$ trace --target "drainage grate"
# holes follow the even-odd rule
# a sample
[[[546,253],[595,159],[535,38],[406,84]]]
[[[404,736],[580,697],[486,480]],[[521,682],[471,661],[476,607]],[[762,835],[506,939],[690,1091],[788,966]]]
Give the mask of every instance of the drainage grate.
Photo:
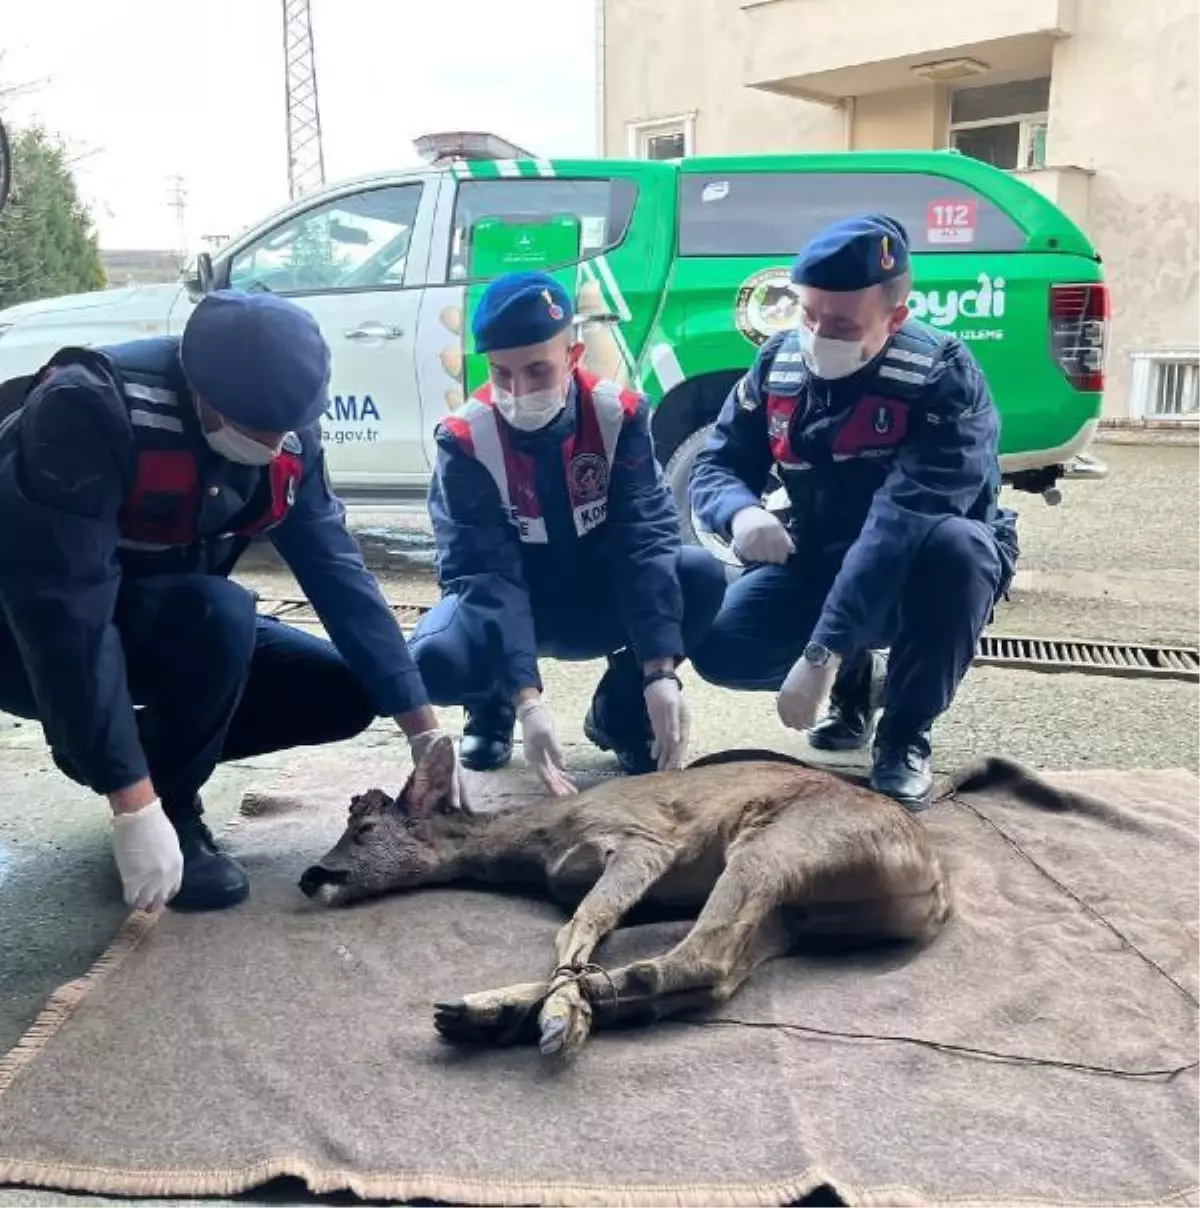
[[[1073,672],[1113,676],[1200,680],[1200,651],[1195,648],[1134,643],[1103,642],[1007,635],[988,635],[982,638],[975,660],[976,664],[1050,672]]]
[[[257,603],[259,614],[285,620],[292,624],[303,625],[319,625],[320,621],[314,609],[307,600],[300,598],[288,598],[280,599],[258,596]],[[389,606],[403,627],[411,627],[432,606],[428,605],[391,601]]]
[[[1092,641],[1010,635],[984,635],[974,660],[977,665],[1014,668],[1046,672],[1072,672],[1122,677],[1172,679],[1200,682],[1200,650],[1190,647]],[[301,625],[318,625],[319,620],[310,604],[302,598],[271,599],[259,597],[258,606],[261,613]],[[391,602],[390,606],[402,626],[410,628],[432,606],[403,602]]]

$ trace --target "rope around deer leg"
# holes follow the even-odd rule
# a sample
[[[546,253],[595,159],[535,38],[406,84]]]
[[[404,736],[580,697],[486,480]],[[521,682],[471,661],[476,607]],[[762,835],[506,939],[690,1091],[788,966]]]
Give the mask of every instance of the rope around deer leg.
[[[594,963],[586,963],[582,965],[561,965],[556,967],[551,975],[548,997],[569,984],[577,984],[586,1002],[591,1002],[588,985],[585,979],[590,975],[594,975],[604,980],[611,995],[612,1005],[614,1010],[619,1006],[620,998],[615,982],[610,973],[603,967]]]

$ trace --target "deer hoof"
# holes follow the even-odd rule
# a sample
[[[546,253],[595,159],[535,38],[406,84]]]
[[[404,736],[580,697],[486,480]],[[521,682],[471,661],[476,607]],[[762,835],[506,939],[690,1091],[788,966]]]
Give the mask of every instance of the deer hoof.
[[[551,995],[543,1006],[539,1019],[541,1031],[539,1042],[540,1051],[547,1056],[559,1054],[568,1055],[580,1048],[590,1033],[592,1020],[590,1007],[575,988],[571,987]]]
[[[508,1045],[532,1040],[536,1036],[535,1011],[545,991],[544,985],[513,986],[504,990],[472,994],[460,999],[434,1004],[434,1027],[442,1038],[455,1043],[474,1044]]]

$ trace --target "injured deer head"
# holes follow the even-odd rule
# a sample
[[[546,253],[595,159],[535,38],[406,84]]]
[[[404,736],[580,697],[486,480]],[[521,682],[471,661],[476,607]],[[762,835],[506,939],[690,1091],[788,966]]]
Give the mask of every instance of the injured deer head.
[[[447,865],[441,843],[442,824],[451,816],[468,817],[450,801],[455,769],[453,741],[446,737],[437,739],[414,768],[398,797],[393,798],[377,787],[352,798],[346,829],[331,850],[301,875],[300,888],[307,896],[318,898],[329,905],[344,905],[386,892],[419,887],[443,878]]]
[[[951,912],[946,875],[920,822],[885,797],[771,752],[732,752],[682,770],[607,782],[572,797],[468,815],[449,806],[452,754],[448,742],[420,760],[399,799],[375,790],[354,799],[347,830],[327,855],[301,878],[302,890],[335,906],[393,890],[461,880],[526,886],[578,909],[556,938],[553,965],[546,980],[475,994],[436,1005],[435,1026],[447,1040],[493,1044],[536,1039],[545,1052],[569,1052],[584,1042],[592,1027],[644,1022],[725,1001],[762,962],[810,944],[846,948],[891,941],[924,943],[934,939]],[[590,962],[599,943],[641,902],[697,912],[700,922],[675,948],[660,957],[606,972]]]

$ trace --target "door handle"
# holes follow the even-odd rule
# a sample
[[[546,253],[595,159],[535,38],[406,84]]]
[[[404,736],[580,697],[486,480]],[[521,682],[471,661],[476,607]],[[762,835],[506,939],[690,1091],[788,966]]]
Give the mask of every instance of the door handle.
[[[397,326],[384,324],[377,321],[367,321],[357,327],[345,330],[343,335],[347,339],[398,339],[404,335],[403,329]]]

